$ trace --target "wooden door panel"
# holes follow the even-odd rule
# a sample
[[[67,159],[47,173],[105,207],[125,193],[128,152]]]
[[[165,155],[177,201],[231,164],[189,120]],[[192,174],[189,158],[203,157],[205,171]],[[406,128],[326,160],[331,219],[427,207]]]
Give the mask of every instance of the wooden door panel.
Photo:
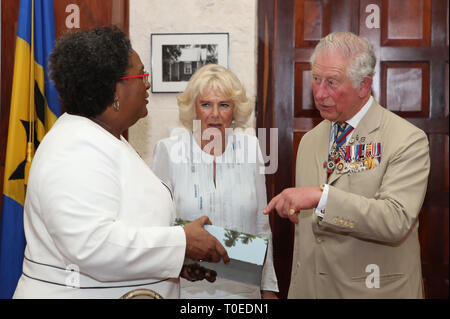
[[[444,187],[445,191],[449,192],[449,135],[445,135],[444,150]]]
[[[128,0],[58,0],[54,2],[55,19],[56,37],[60,36],[63,32],[67,30],[66,21],[68,18],[70,21],[70,14],[74,13],[74,10],[79,10],[79,29],[86,29],[100,26],[117,25],[128,34],[128,26],[129,22],[128,17]]]
[[[380,103],[385,107],[403,117],[417,117],[428,118],[430,106],[430,70],[428,62],[403,62],[381,62],[381,69],[382,76],[381,87],[381,96]]]
[[[382,6],[382,17],[381,40],[382,45],[387,46],[429,46],[431,37],[431,0],[383,0],[381,4]]]
[[[329,33],[330,28],[329,19],[329,1],[315,0],[297,0],[295,7],[296,11],[295,18],[296,16],[295,29],[295,47],[314,47],[323,36]]]
[[[311,68],[310,63],[302,62],[295,63],[295,67],[294,98],[294,117],[320,117],[320,113],[318,111],[315,107],[312,92],[312,87]]]
[[[445,65],[445,116],[448,120],[449,116],[449,65],[448,60]]]

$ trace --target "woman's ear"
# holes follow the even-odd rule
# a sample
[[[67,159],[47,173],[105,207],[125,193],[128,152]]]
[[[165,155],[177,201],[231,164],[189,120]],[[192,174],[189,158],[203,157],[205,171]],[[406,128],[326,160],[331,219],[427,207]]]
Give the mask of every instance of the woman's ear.
[[[115,83],[114,100],[120,100],[121,92],[122,94],[124,90],[126,90],[128,89],[124,86],[125,82],[126,81],[119,81]]]

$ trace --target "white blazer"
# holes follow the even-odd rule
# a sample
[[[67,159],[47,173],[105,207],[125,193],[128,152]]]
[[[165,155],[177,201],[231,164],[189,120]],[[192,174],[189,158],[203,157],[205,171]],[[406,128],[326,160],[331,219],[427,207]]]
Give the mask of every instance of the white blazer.
[[[24,209],[24,226],[27,243],[22,274],[13,298],[117,298],[134,289],[148,288],[155,291],[165,298],[179,298],[179,276],[185,255],[186,241],[183,228],[171,226],[176,214],[170,192],[155,175],[124,138],[119,140],[89,119],[65,113],[61,116],[39,146],[32,164]]]

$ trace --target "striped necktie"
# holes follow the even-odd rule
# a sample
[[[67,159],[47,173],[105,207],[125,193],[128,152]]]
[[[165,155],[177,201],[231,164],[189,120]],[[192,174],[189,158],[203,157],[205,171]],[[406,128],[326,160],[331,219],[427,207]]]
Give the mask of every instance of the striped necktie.
[[[354,128],[350,125],[345,122],[343,123],[336,123],[338,129],[335,138],[334,143],[336,143],[335,148],[336,149],[337,149],[343,145],[344,145],[347,137],[353,130]]]
[[[339,161],[339,154],[338,152],[339,148],[345,144],[347,136],[352,132],[354,128],[350,125],[345,122],[341,123],[337,122],[336,124],[337,128],[337,132],[332,146],[329,153],[328,157],[328,161],[326,162],[327,174],[328,178],[334,170],[336,165]]]

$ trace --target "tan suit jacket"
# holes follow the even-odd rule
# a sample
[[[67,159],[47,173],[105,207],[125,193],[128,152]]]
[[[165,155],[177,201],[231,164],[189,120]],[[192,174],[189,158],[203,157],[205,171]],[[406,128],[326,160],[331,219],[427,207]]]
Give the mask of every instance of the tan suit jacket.
[[[381,143],[381,162],[374,168],[351,174],[340,174],[336,169],[327,180],[327,173],[323,165],[328,153],[331,122],[326,119],[302,138],[297,154],[296,171],[296,187],[317,186],[326,183],[330,184],[324,219],[320,221],[313,210],[301,211],[295,230],[294,250],[289,298],[423,298],[423,289],[418,231],[418,216],[425,196],[429,171],[429,150],[428,141],[424,132],[398,116],[382,107],[374,101],[366,114],[355,129],[352,138],[359,140],[353,144]]]

